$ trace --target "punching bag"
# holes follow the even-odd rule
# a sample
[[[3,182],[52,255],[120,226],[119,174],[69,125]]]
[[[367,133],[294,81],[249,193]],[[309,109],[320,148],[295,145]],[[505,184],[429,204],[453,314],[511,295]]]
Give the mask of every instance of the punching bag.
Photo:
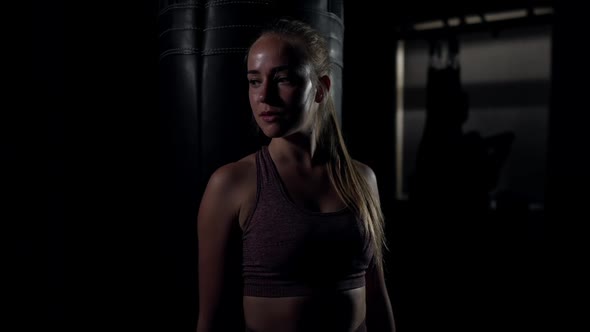
[[[160,282],[156,290],[160,290],[159,298],[165,305],[160,307],[163,322],[167,323],[165,330],[177,331],[193,329],[197,307],[197,258],[196,223],[201,192],[199,180],[200,168],[201,124],[199,94],[201,83],[201,56],[204,1],[184,0],[161,0],[159,8],[158,24],[159,42],[159,106],[160,154],[159,158],[160,186],[159,248],[157,265],[154,269]]]
[[[256,149],[256,133],[249,105],[245,58],[248,46],[256,37],[271,15],[271,4],[267,1],[210,1],[205,4],[205,23],[203,31],[201,87],[200,94],[201,137],[202,165],[201,180],[204,185],[215,169],[224,164],[238,160]]]
[[[159,25],[160,60],[159,65],[159,89],[161,137],[164,167],[170,167],[169,171],[185,180],[194,178],[198,172],[200,149],[200,134],[199,97],[201,69],[202,19],[204,6],[202,1],[179,1],[165,0],[160,2]],[[187,185],[195,184],[193,180],[189,180]]]

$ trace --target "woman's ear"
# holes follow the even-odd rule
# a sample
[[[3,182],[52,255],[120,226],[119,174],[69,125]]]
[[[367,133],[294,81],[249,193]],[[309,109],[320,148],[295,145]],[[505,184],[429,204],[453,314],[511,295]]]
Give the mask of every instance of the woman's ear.
[[[318,103],[322,102],[329,92],[331,85],[331,81],[329,76],[327,75],[323,75],[325,76],[320,77],[320,84],[317,89],[315,97],[315,101]]]

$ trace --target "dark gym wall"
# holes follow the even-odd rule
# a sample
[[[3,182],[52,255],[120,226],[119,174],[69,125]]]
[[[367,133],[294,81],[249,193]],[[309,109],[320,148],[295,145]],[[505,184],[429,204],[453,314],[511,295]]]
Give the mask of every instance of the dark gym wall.
[[[577,300],[581,290],[586,287],[588,275],[579,263],[587,259],[588,234],[586,224],[583,220],[590,220],[590,209],[588,209],[588,191],[590,187],[590,159],[588,155],[588,125],[590,121],[590,112],[587,112],[588,96],[587,85],[584,83],[589,76],[586,64],[587,58],[580,48],[585,39],[584,33],[585,12],[580,4],[555,1],[556,18],[552,52],[552,91],[549,124],[548,154],[546,198],[546,210],[547,214],[545,252],[541,261],[542,266],[551,266],[550,271],[539,269],[545,275],[540,281],[539,288],[548,286],[547,295],[550,304],[543,312],[557,318],[549,320],[553,330],[571,330],[583,324],[584,310]],[[561,302],[565,305],[550,305]]]
[[[156,13],[157,5],[154,1],[100,2],[29,1],[17,10],[6,10],[20,22],[12,26],[10,35],[21,42],[13,44],[15,60],[7,62],[9,70],[18,72],[18,93],[9,95],[15,100],[2,109],[13,118],[2,123],[9,149],[3,149],[3,165],[10,165],[10,171],[3,172],[10,180],[2,189],[15,201],[9,201],[8,217],[2,217],[2,223],[16,226],[17,232],[5,233],[16,242],[9,251],[19,265],[5,269],[18,275],[8,287],[15,290],[15,301],[7,301],[9,306],[19,311],[11,328],[17,331],[47,330],[66,331],[118,331],[145,330],[157,321],[159,313],[157,267],[159,175],[157,111],[157,65],[158,61]]]
[[[442,2],[436,5],[418,1],[396,3],[393,10],[387,13],[375,11],[364,4],[352,1],[346,3],[345,60],[343,122],[350,149],[357,158],[366,160],[376,171],[388,224],[388,238],[391,243],[392,272],[389,278],[400,331],[418,331],[449,324],[459,316],[462,326],[452,325],[458,329],[481,329],[511,326],[516,330],[545,330],[557,322],[549,317],[562,311],[551,304],[561,285],[574,293],[581,283],[568,283],[558,275],[582,275],[574,263],[580,256],[582,240],[578,221],[588,217],[588,210],[583,202],[588,197],[588,157],[582,152],[588,141],[584,128],[588,122],[588,113],[579,108],[587,102],[578,79],[587,77],[579,49],[580,40],[577,36],[582,30],[581,8],[572,4],[537,1],[555,8],[551,47],[551,88],[550,99],[546,164],[545,216],[537,219],[535,229],[518,229],[513,227],[527,223],[527,215],[505,215],[485,233],[489,246],[484,248],[486,255],[473,261],[489,272],[478,286],[472,284],[475,279],[465,275],[449,279],[457,271],[469,272],[469,265],[455,269],[437,256],[455,243],[444,237],[430,244],[425,236],[432,232],[424,224],[444,226],[450,223],[432,211],[413,213],[404,202],[396,201],[394,172],[395,122],[393,117],[395,106],[394,55],[395,32],[379,34],[413,16],[434,19],[486,4],[467,3],[461,7],[461,1]],[[487,4],[494,11],[519,5],[515,2],[495,2]],[[362,43],[367,34],[382,36],[388,42]],[[496,225],[510,226],[498,234]],[[434,303],[439,299],[451,301],[444,305]],[[469,249],[455,251],[461,255],[469,254]],[[569,307],[563,311],[580,312],[577,308]],[[449,280],[460,288],[453,288],[444,280]],[[459,298],[472,299],[459,305]],[[554,272],[547,270],[549,265],[557,268]],[[471,314],[453,308],[466,308]],[[461,314],[469,315],[469,320],[462,318]],[[436,298],[448,290],[447,296]],[[431,219],[424,220],[424,215],[431,215]],[[571,281],[582,281],[574,276]],[[456,235],[466,238],[462,232]]]

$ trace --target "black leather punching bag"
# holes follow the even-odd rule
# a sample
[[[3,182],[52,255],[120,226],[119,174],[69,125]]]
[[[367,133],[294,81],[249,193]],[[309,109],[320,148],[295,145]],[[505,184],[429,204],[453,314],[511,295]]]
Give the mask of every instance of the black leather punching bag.
[[[202,178],[203,184],[214,170],[224,164],[241,158],[256,148],[255,130],[248,99],[248,90],[245,59],[248,46],[254,40],[272,12],[270,1],[233,1],[210,1],[205,4],[205,25],[203,31],[203,48],[202,53],[203,69],[201,77],[202,83],[200,93],[201,97],[200,104],[202,148]]]
[[[164,165],[170,167],[169,171],[181,178],[190,186],[195,184],[194,179],[198,171],[200,148],[200,133],[199,98],[201,70],[201,54],[204,1],[184,0],[162,0],[160,4],[159,21],[160,61],[159,94],[162,130],[163,157]]]
[[[160,260],[154,269],[160,281],[161,302],[167,304],[160,307],[162,320],[166,322],[166,330],[194,330],[194,317],[190,317],[197,311],[197,261],[196,222],[201,195],[200,170],[201,122],[200,118],[201,56],[204,1],[184,0],[161,0],[159,8],[159,100],[160,158],[159,162],[160,176],[160,198],[159,253]]]

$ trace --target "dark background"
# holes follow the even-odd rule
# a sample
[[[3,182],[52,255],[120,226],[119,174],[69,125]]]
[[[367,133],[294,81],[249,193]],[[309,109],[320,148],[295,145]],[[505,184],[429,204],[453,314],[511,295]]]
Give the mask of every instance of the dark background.
[[[16,25],[6,42],[14,50],[5,64],[10,75],[8,94],[2,114],[3,207],[9,258],[7,262],[10,317],[16,320],[15,330],[138,331],[142,330],[191,331],[196,321],[196,236],[182,219],[189,214],[175,215],[164,202],[183,197],[181,191],[165,193],[167,175],[160,109],[158,105],[158,4],[153,1],[72,3],[31,1],[13,13],[27,23]],[[518,258],[502,251],[498,257],[510,257],[508,264],[497,263],[502,275],[516,272],[514,279],[500,283],[490,301],[481,298],[472,304],[483,309],[472,330],[482,331],[488,329],[530,331],[558,327],[562,331],[579,309],[565,305],[563,294],[577,294],[577,264],[572,264],[582,247],[581,223],[589,218],[586,206],[589,166],[585,148],[588,117],[584,87],[583,31],[580,5],[538,1],[554,6],[551,103],[543,237],[531,239],[526,232],[512,240]],[[418,331],[453,327],[457,322],[444,299],[454,293],[448,289],[430,296],[426,291],[447,285],[430,278],[414,278],[432,270],[417,267],[425,252],[412,250],[412,240],[421,239],[420,230],[411,226],[415,216],[407,205],[395,200],[394,189],[394,156],[381,153],[373,146],[393,149],[395,142],[381,140],[381,133],[394,131],[393,110],[394,62],[395,26],[456,13],[510,8],[525,5],[531,1],[447,1],[435,5],[425,1],[393,2],[387,10],[382,2],[346,1],[345,5],[345,67],[343,116],[344,130],[353,157],[372,166],[379,178],[384,212],[390,224],[392,247],[388,280],[399,331]],[[470,308],[469,302],[455,308]],[[495,278],[484,280],[493,286]],[[473,312],[465,312],[474,321]]]

